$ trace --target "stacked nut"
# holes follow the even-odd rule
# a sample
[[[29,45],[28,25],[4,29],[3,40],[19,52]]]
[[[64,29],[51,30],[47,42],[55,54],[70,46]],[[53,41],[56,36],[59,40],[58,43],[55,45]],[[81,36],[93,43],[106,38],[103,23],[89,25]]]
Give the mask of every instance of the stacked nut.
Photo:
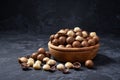
[[[99,37],[97,36],[96,32],[92,32],[88,33],[88,32],[83,30],[78,27],[73,28],[75,29],[62,29],[57,32],[57,33],[50,36],[50,42],[54,45],[59,47],[70,48],[76,48],[87,47],[96,45],[99,41]]]
[[[36,51],[38,52],[35,52],[28,56],[24,57],[22,57],[18,58],[18,62],[20,63],[23,70],[27,70],[31,68],[29,67],[32,67],[36,70],[42,69],[41,68],[42,63],[44,59],[44,58],[48,58],[48,60],[51,56],[50,53],[43,48],[40,48]]]
[[[57,63],[55,60],[50,58],[50,53],[43,48],[39,48],[37,52],[33,53],[31,54],[33,55],[18,58],[18,62],[20,63],[22,69],[24,70],[28,70],[32,68],[36,70],[38,70],[42,69],[46,71],[54,72],[54,71],[58,70],[65,74],[66,74],[70,73],[70,69],[72,69],[79,70],[81,67],[81,63],[79,62],[70,63],[72,62],[66,62],[65,64],[61,63]],[[85,66],[88,68],[93,68],[94,64],[92,60],[88,60],[85,62]]]

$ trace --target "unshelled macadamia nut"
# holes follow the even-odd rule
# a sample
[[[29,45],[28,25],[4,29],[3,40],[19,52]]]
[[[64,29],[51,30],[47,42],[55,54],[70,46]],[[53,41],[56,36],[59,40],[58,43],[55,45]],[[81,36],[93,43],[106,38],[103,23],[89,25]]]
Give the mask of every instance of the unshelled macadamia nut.
[[[85,66],[88,68],[93,68],[94,64],[92,60],[88,60],[85,62]]]
[[[21,63],[27,63],[28,59],[25,57],[20,57],[22,58],[18,58],[18,62]]]

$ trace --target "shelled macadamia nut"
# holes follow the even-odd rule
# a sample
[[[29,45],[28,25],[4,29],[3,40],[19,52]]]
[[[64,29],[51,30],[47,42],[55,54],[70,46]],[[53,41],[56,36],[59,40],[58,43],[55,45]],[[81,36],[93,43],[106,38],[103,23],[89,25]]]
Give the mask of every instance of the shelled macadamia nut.
[[[67,44],[66,47],[67,48],[72,48],[72,45],[71,44]]]
[[[88,35],[87,31],[82,31],[82,35],[85,39]]]
[[[47,64],[52,66],[53,65],[57,64],[56,63],[56,61],[52,59],[51,58],[48,62],[47,60]]]
[[[58,47],[61,47],[62,48],[66,46],[62,45],[58,45]]]
[[[43,62],[46,63],[51,59],[47,57],[45,57],[44,59],[43,57]]]
[[[80,36],[76,36],[75,40],[80,41],[80,42],[84,40],[84,38]]]
[[[66,67],[62,64],[58,64],[57,67],[58,70],[64,70],[65,68]]]
[[[68,36],[70,37],[74,37],[75,35],[75,33],[71,30],[70,29],[67,33]]]
[[[75,66],[70,62],[66,62],[65,65],[65,67],[69,69],[69,68],[73,68]]]
[[[95,37],[96,35],[97,37],[96,32],[90,32],[90,37]]]
[[[33,58],[29,58],[27,64],[32,67],[34,63],[34,59]]]
[[[82,30],[78,27],[75,27],[74,30],[74,32],[78,32]]]
[[[33,67],[36,71],[37,70],[41,69],[41,61],[37,60],[35,63],[34,65],[33,63]]]
[[[46,64],[44,65],[43,66],[43,70],[47,70],[46,71],[50,70],[50,65]]]

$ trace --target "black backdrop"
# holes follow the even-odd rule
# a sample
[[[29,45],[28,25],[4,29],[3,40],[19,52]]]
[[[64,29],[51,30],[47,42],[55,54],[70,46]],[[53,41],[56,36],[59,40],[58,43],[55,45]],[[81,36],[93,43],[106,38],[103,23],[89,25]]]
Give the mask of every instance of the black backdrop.
[[[120,80],[120,36],[119,38],[120,30],[120,0],[0,0],[0,80],[97,80]],[[38,48],[42,47],[48,50],[48,46],[47,46],[49,38],[49,35],[56,32],[57,31],[61,28],[72,28],[76,26],[80,26],[83,29],[90,31],[96,31],[100,38],[100,48],[94,60],[95,65],[93,69],[87,69],[82,63],[81,69],[78,71],[72,69],[70,70],[71,74],[64,74],[59,71],[55,71],[55,72],[51,74],[52,73],[42,70],[37,71],[33,69],[32,69],[28,71],[23,71],[17,61],[19,57],[29,55],[36,51],[37,51]]]
[[[1,0],[0,3],[0,31],[17,31],[31,33],[40,33],[47,34],[52,33],[60,29],[61,28],[72,28],[75,26],[80,26],[80,27],[89,31],[103,32],[108,33],[119,34],[120,28],[120,5],[119,7],[120,1],[118,0]]]

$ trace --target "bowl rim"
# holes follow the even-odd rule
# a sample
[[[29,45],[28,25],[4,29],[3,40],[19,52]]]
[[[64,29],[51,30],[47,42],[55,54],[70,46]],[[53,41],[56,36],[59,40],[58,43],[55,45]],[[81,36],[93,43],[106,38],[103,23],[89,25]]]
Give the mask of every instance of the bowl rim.
[[[86,51],[98,48],[100,45],[99,43],[93,46],[86,47],[78,48],[67,48],[63,47],[65,48],[55,46],[52,44],[51,43],[49,40],[48,45],[49,47],[56,50],[63,51]]]

